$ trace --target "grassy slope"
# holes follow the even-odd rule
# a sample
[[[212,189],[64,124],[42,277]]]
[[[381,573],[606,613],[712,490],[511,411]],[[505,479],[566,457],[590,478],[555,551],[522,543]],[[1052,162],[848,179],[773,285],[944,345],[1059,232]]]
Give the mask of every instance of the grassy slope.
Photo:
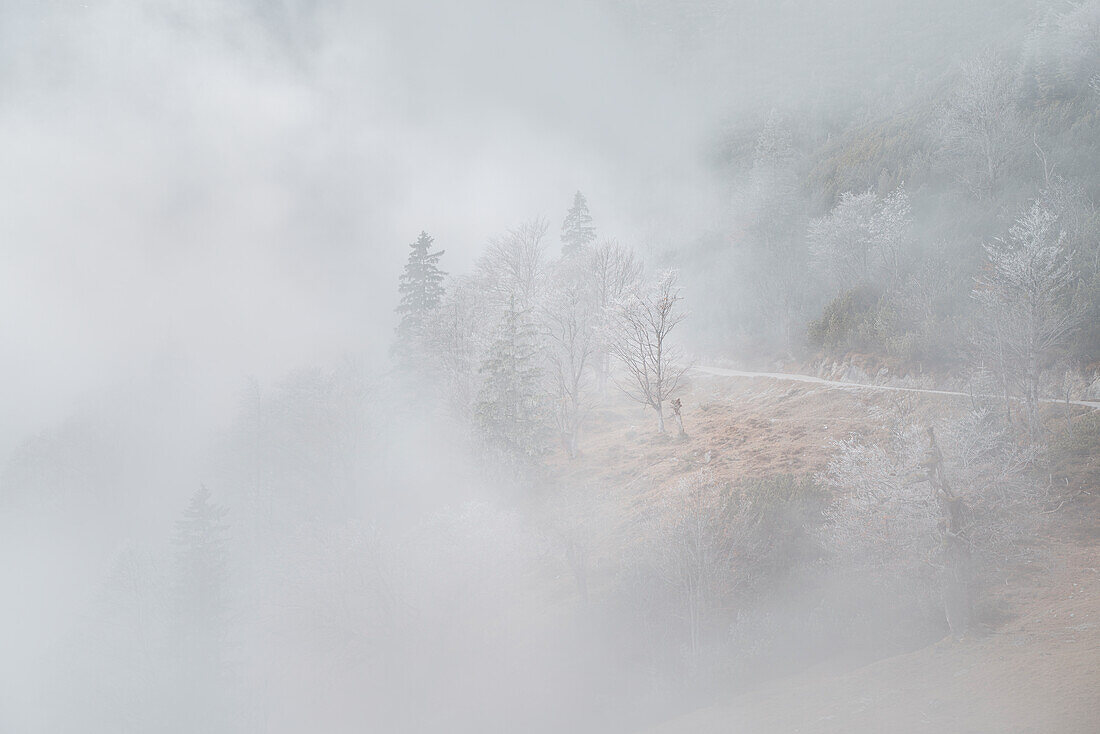
[[[666,734],[697,734],[735,731],[756,733],[787,732],[853,733],[858,732],[1018,732],[1084,734],[1100,730],[1100,552],[1094,547],[1079,549],[1069,545],[1060,547],[1052,574],[1020,584],[1015,593],[1019,616],[994,631],[963,641],[946,640],[922,649],[851,670],[812,669],[792,678],[771,682],[761,688],[676,719],[652,730]]]
[[[1077,455],[1054,462],[1055,482],[1066,487],[1067,502],[1057,514],[1044,573],[1020,574],[1003,593],[1009,621],[966,642],[949,641],[854,669],[825,666],[762,687],[663,725],[660,732],[883,732],[1033,732],[1088,732],[1100,730],[1100,551],[1095,498],[1100,457],[1094,447],[1076,442]],[[730,477],[812,473],[823,467],[831,451],[830,442],[868,425],[873,414],[899,400],[913,401],[917,411],[931,416],[967,407],[955,398],[854,392],[768,380],[695,376],[683,403],[687,439],[657,437],[653,413],[614,399],[594,416],[583,442],[583,455],[573,462],[558,458],[553,473],[566,484],[597,489],[600,500],[593,510],[603,516],[607,535],[596,543],[594,586],[599,588],[600,546],[610,549],[629,543],[635,525],[679,476],[703,466]]]

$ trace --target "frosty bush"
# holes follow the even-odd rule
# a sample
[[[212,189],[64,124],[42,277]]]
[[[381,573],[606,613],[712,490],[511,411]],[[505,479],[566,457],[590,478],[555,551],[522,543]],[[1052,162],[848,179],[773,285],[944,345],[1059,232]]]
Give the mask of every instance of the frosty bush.
[[[1035,457],[1032,449],[1021,447],[998,416],[978,410],[944,423],[938,436],[932,428],[922,429],[911,412],[901,411],[889,416],[885,439],[875,442],[856,435],[836,444],[836,454],[818,479],[838,495],[826,514],[838,562],[867,574],[869,584],[897,584],[900,592],[918,596],[940,589],[947,618],[955,632],[963,632],[969,625],[972,592],[986,577],[1021,556],[1038,520],[1042,491],[1028,474]]]

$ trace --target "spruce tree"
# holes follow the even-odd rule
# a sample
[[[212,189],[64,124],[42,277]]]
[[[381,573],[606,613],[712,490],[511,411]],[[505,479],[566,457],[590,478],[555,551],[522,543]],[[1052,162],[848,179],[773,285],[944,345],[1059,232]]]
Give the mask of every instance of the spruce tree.
[[[407,352],[421,337],[426,317],[440,305],[444,294],[443,280],[446,274],[438,268],[438,263],[445,251],[432,252],[433,237],[422,231],[416,241],[410,245],[411,251],[399,284],[400,302],[396,310],[401,318],[396,330],[398,342],[395,349],[400,352]]]
[[[224,521],[226,510],[211,501],[211,492],[203,485],[192,497],[182,518],[177,521],[173,540],[175,548],[175,586],[178,618],[183,628],[207,633],[215,632],[225,618],[227,606],[227,558],[228,529]]]
[[[541,372],[538,366],[538,348],[535,331],[524,313],[517,310],[513,300],[502,322],[498,335],[490,347],[488,354],[480,369],[483,379],[476,410],[477,421],[484,436],[493,447],[500,450],[511,460],[533,457],[543,453],[547,427],[545,411],[542,403]]]
[[[233,721],[230,670],[227,654],[227,640],[229,627],[228,528],[225,522],[226,509],[211,501],[210,491],[203,485],[193,496],[182,518],[177,521],[173,541],[175,556],[173,579],[175,665],[174,672],[176,678],[171,687],[173,700],[171,715],[180,731],[229,732]]]
[[[583,251],[595,241],[596,234],[586,199],[581,192],[577,191],[574,197],[574,201],[563,222],[561,238],[563,244],[562,253],[564,257],[569,257]]]

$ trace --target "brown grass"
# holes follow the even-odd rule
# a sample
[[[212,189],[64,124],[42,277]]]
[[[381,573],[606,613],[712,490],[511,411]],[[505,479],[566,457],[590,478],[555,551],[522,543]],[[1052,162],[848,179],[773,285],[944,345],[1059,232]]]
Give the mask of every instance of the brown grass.
[[[1039,572],[1020,572],[995,597],[1005,608],[996,629],[962,642],[948,641],[854,669],[819,667],[661,726],[661,732],[1042,732],[1100,732],[1100,511],[1100,419],[1075,409],[1068,424],[1060,406],[1048,406],[1048,424],[1056,436],[1049,457],[1049,478],[1066,500],[1054,513],[1044,568]],[[609,550],[635,541],[637,525],[658,503],[662,493],[684,475],[705,466],[731,481],[780,474],[807,476],[823,469],[833,451],[833,443],[857,431],[879,431],[881,412],[900,399],[929,420],[969,407],[951,396],[914,396],[839,389],[773,380],[696,376],[683,395],[686,438],[657,435],[654,413],[612,395],[592,418],[581,442],[582,455],[573,461],[557,454],[550,462],[554,485],[593,492],[597,499],[589,510],[599,515],[597,545]],[[1059,426],[1070,426],[1063,441],[1058,438]],[[593,583],[599,584],[598,549]]]

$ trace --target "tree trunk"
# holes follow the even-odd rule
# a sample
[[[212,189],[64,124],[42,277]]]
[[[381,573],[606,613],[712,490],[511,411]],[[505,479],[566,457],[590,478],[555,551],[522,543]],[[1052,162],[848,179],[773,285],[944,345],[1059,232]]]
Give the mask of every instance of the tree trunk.
[[[969,545],[966,538],[966,506],[962,499],[955,495],[946,478],[942,454],[935,437],[933,429],[928,428],[929,443],[928,456],[925,462],[927,477],[935,492],[941,511],[940,528],[944,553],[943,603],[946,619],[953,634],[957,637],[963,637],[971,627],[973,581]]]
[[[688,622],[691,672],[694,676],[698,662],[700,643],[701,613],[702,600],[701,593],[696,584],[690,584],[687,592]]]
[[[561,431],[561,438],[562,446],[567,456],[571,459],[575,458],[575,433],[566,430]]]
[[[660,434],[665,434],[666,432],[664,417],[663,412],[663,406],[659,401],[654,407],[658,417],[658,429]]]
[[[971,627],[972,607],[971,589],[973,583],[969,550],[963,539],[945,533],[945,574],[943,588],[943,600],[945,616],[952,632],[956,637],[963,637]]]
[[[1032,440],[1037,440],[1040,434],[1039,403],[1039,375],[1037,367],[1030,366],[1027,377],[1027,392],[1026,399],[1027,419],[1029,431]]]
[[[573,574],[578,593],[581,599],[582,603],[587,604],[589,600],[588,584],[587,579],[587,553],[585,548],[575,541],[569,541],[566,553],[571,570]]]

